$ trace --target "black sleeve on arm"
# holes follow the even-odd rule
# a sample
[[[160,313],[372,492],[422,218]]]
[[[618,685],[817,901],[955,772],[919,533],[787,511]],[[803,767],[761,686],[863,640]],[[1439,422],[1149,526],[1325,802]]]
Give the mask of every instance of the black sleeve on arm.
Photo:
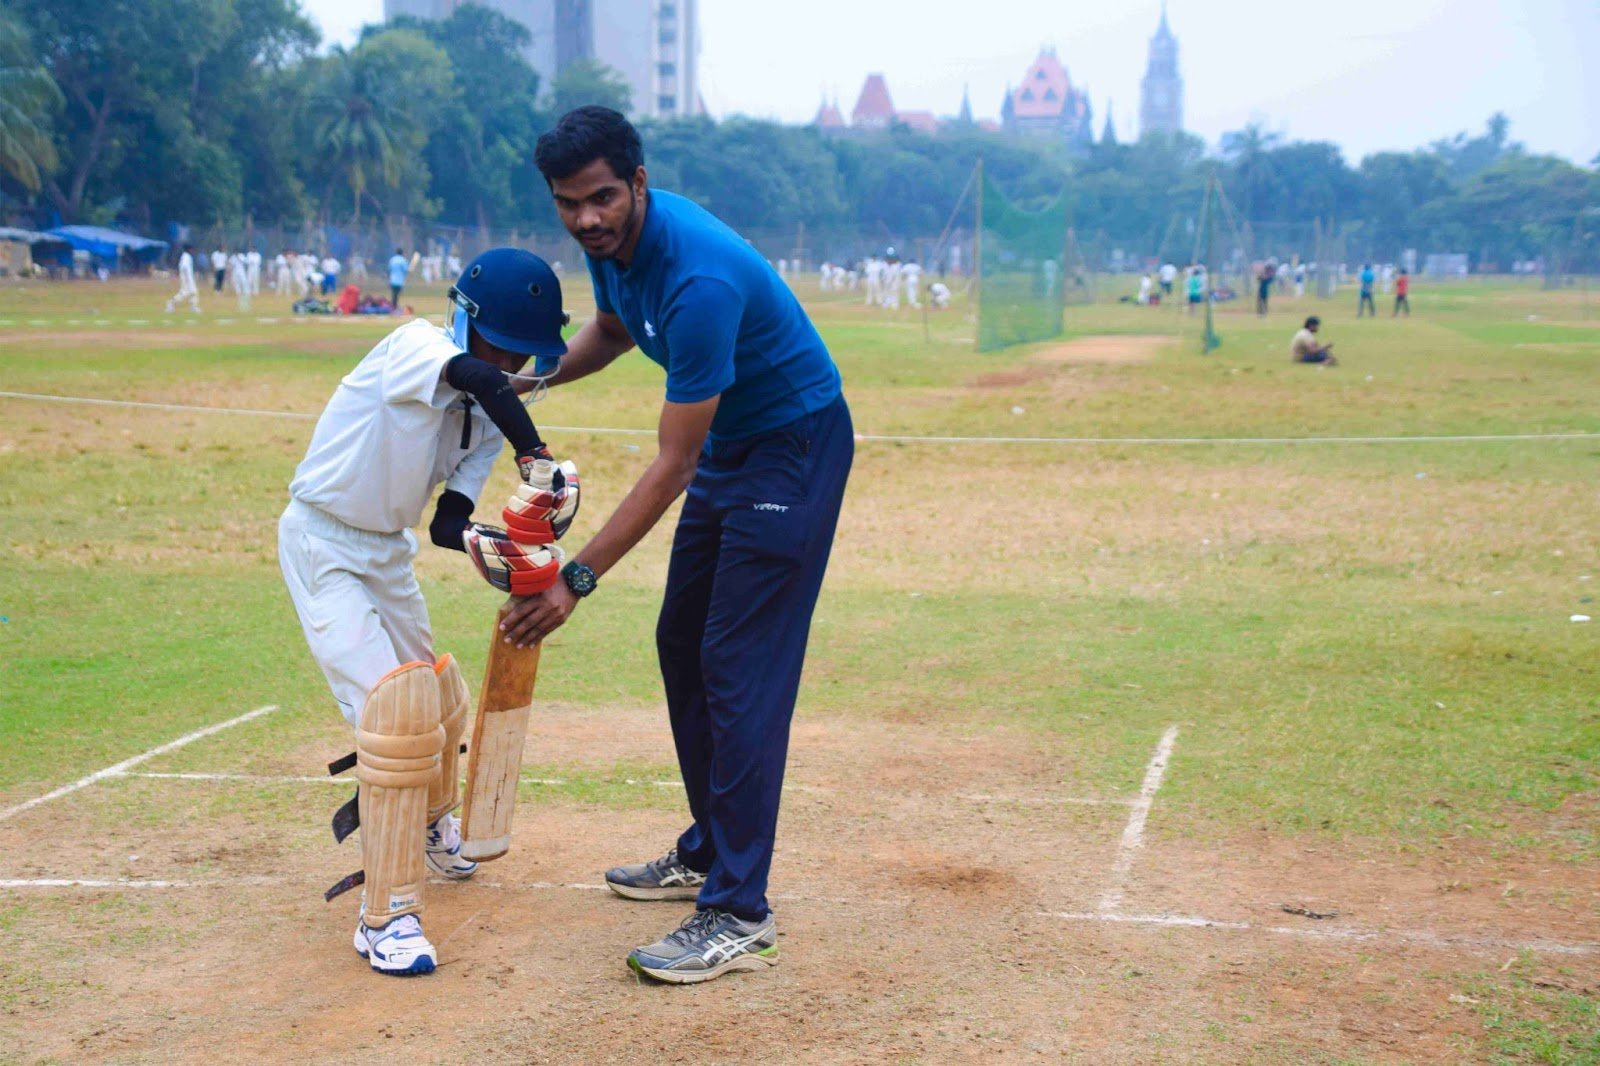
[[[517,456],[528,454],[544,444],[522,403],[501,370],[489,363],[465,352],[446,362],[445,379],[450,386],[470,395],[482,408],[510,443]]]
[[[429,528],[430,538],[436,546],[465,552],[461,536],[470,523],[474,501],[461,493],[447,489],[442,494],[437,504],[436,511]]]

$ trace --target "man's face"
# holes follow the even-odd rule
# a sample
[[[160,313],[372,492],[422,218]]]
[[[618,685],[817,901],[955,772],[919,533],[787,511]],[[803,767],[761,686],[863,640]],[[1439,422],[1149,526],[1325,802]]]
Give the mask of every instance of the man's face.
[[[1310,323],[1305,327],[1311,332],[1315,334],[1320,329],[1320,323]]]
[[[618,178],[604,159],[597,159],[570,176],[551,182],[552,194],[563,225],[593,259],[610,259],[627,245],[638,225],[639,200],[645,193],[645,173],[642,167],[637,170],[631,182]]]

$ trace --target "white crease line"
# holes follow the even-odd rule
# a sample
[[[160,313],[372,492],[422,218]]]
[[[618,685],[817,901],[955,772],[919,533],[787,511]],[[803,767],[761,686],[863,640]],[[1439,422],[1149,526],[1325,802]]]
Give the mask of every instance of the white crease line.
[[[862,442],[881,442],[935,444],[1048,444],[1102,446],[1141,445],[1179,446],[1200,445],[1385,444],[1589,440],[1600,439],[1600,432],[1564,432],[1481,435],[1316,436],[1296,437],[1054,437],[901,435],[861,434],[856,438]],[[185,405],[0,391],[0,398],[220,414],[261,416],[314,421],[319,415],[307,413],[234,408],[202,405]],[[659,430],[648,428],[604,427],[549,425],[547,429],[564,432],[610,435],[655,436]]]
[[[1272,934],[1324,940],[1411,944],[1445,950],[1525,950],[1575,956],[1600,955],[1600,943],[1559,941],[1546,938],[1521,939],[1508,937],[1438,934],[1429,931],[1308,928],[1257,924],[1184,915],[1134,915],[1093,912],[1040,912],[1036,916],[1064,921],[1106,923],[1161,927],[1199,928]],[[199,880],[59,878],[0,879],[0,889],[52,889],[65,888],[127,890],[199,889],[295,884],[289,878],[257,876]],[[454,882],[430,877],[430,883],[508,892],[531,891],[608,891],[605,884],[536,881],[515,883],[477,880]],[[818,897],[787,893],[772,893],[775,900],[836,906],[867,906],[898,907],[910,904],[912,899],[861,899]]]
[[[260,785],[283,784],[316,784],[351,785],[351,779],[332,776],[266,775],[225,772],[176,772],[118,771],[104,776],[119,778],[211,782],[235,782]],[[1064,797],[957,793],[952,798],[973,803],[1004,803],[1025,806],[1053,806],[1059,804],[1101,806],[1127,806],[1138,801],[1130,799],[1068,796]],[[654,780],[624,779],[621,783],[629,786],[671,789],[682,789],[682,782],[677,780]],[[802,784],[784,784],[783,791],[805,794],[832,795],[841,791],[830,787]],[[568,779],[520,777],[519,784],[552,787],[564,787],[580,783]],[[862,795],[861,790],[851,789],[851,794]]]
[[[1098,922],[1169,927],[1185,927],[1258,932],[1315,939],[1357,941],[1398,942],[1443,949],[1459,949],[1529,950],[1568,955],[1600,955],[1600,943],[1584,942],[1566,942],[1540,938],[1528,939],[1489,936],[1455,935],[1398,929],[1318,928],[1255,924],[1251,922],[1215,920],[1197,916],[1156,914],[1152,915],[1135,915],[1100,912],[1039,912],[1039,916],[1078,922]]]
[[[226,721],[200,729],[107,768],[96,772],[31,800],[0,811],[0,823],[41,804],[68,794],[108,777],[119,776],[131,767],[221,731],[257,718],[276,710],[278,705],[266,705]]]
[[[1129,820],[1122,835],[1116,860],[1111,871],[1108,884],[1099,904],[1100,912],[1114,912],[1120,908],[1123,898],[1123,885],[1130,871],[1136,854],[1144,845],[1144,829],[1155,795],[1161,784],[1179,731],[1177,725],[1172,725],[1163,734],[1148,765],[1139,796],[1133,802]]]

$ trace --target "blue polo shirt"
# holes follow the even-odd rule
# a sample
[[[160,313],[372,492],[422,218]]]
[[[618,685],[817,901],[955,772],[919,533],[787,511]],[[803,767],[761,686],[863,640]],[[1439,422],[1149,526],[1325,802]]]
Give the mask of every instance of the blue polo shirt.
[[[614,260],[587,259],[599,311],[618,316],[643,354],[666,370],[666,400],[691,404],[721,395],[710,430],[713,440],[737,439],[781,426],[829,405],[841,394],[841,377],[820,336],[788,286],[754,248],[730,228],[688,198],[651,189],[643,228],[631,262],[625,270]]]

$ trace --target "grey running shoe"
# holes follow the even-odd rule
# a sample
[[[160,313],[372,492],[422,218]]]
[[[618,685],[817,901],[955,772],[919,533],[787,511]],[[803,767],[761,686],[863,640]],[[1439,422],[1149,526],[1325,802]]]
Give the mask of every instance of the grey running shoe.
[[[770,914],[760,923],[746,922],[727,912],[712,909],[696,911],[675,930],[656,943],[633,949],[626,962],[637,973],[673,984],[689,984],[709,981],[727,972],[761,970],[777,964],[778,958],[775,923]]]
[[[706,878],[704,873],[693,871],[678,860],[678,849],[674,848],[660,858],[643,864],[616,867],[606,872],[605,879],[610,888],[619,895],[632,900],[695,900]]]

